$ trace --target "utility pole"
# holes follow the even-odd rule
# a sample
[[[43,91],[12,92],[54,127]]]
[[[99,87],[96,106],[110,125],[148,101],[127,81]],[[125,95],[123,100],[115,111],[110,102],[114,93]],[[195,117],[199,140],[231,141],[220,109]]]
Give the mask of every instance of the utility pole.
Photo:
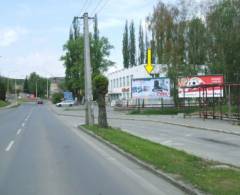
[[[36,96],[36,100],[38,96],[38,88],[37,79],[36,82],[36,90],[35,88]]]
[[[93,18],[88,17],[88,13],[84,13],[83,17],[79,17],[84,20],[84,67],[85,79],[84,77],[85,83],[85,98],[86,102],[85,121],[86,125],[93,125],[94,123],[93,101],[92,88],[92,71],[90,59],[90,50],[89,35],[89,31],[88,20],[91,19],[95,19]]]
[[[47,79],[47,99],[49,99],[49,95],[48,82],[48,77]]]
[[[14,85],[15,91],[15,97],[17,103],[17,96],[16,83],[16,79],[14,79],[15,81]]]

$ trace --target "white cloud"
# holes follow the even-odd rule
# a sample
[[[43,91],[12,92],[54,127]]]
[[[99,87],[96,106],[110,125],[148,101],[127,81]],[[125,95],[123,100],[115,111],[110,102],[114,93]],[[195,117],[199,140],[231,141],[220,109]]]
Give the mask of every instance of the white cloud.
[[[7,68],[2,69],[2,74],[7,76],[19,78],[23,78],[33,72],[37,72],[36,73],[46,77],[59,76],[64,76],[65,71],[61,61],[59,60],[60,56],[57,54],[47,51],[42,51],[40,52],[36,52],[23,56],[19,56],[15,58],[11,59],[7,59],[2,63],[1,64]],[[6,66],[9,65],[11,66]]]
[[[122,20],[115,18],[108,18],[110,19],[106,19],[100,22],[99,23],[99,28],[100,30],[104,30],[115,27],[120,26],[122,26],[122,22],[123,24]]]
[[[0,29],[0,47],[8,47],[10,46],[19,40],[21,36],[27,33],[27,30],[19,27],[15,27],[17,28],[10,28]]]

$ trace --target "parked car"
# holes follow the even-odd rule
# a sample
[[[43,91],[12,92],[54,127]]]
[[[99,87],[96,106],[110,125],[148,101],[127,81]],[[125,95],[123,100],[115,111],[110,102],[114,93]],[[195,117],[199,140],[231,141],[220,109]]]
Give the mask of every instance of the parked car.
[[[76,103],[72,100],[65,100],[56,104],[57,107],[67,106],[71,106],[70,107],[74,105]]]

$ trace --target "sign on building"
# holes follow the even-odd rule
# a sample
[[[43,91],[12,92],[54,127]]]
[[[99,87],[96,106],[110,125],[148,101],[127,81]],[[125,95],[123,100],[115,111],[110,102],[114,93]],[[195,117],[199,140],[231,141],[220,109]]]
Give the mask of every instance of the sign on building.
[[[170,97],[170,79],[168,78],[146,78],[142,79],[133,79],[132,82],[132,98],[143,98],[150,99],[165,98]]]
[[[184,97],[189,98],[208,97],[222,97],[223,95],[223,86],[220,86],[224,84],[224,77],[221,75],[209,75],[207,76],[199,76],[180,78],[178,80],[178,94],[179,98],[183,98]],[[194,87],[195,85],[196,87],[196,88]],[[209,88],[208,86],[209,84]]]

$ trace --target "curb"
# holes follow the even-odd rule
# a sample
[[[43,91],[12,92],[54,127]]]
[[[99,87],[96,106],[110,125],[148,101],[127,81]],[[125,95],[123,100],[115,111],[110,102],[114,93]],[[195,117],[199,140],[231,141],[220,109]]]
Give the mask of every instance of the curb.
[[[18,103],[14,103],[7,106],[3,107],[1,107],[0,110],[4,110],[14,108],[20,106],[20,104]]]
[[[184,192],[188,194],[194,195],[198,195],[203,194],[198,190],[189,185],[188,185],[181,181],[175,179],[168,174],[165,173],[142,161],[138,159],[129,153],[126,152],[110,142],[105,140],[99,136],[90,131],[85,128],[81,126],[77,127],[85,133],[96,139],[109,147],[127,158],[128,159],[132,161],[157,176],[160,177],[176,187]]]
[[[158,123],[166,124],[171,125],[184,127],[189,128],[197,129],[207,131],[217,132],[220,133],[229,134],[233,135],[240,136],[240,131],[239,133],[235,132],[231,132],[218,129],[209,128],[203,127],[199,127],[188,125],[177,123],[168,122],[159,120],[160,121],[152,120],[141,119],[125,118],[120,118],[108,117],[108,119],[119,120],[137,121],[144,121]],[[64,114],[58,113],[54,111],[57,115],[64,116],[80,117],[82,118],[85,116],[70,114]]]

